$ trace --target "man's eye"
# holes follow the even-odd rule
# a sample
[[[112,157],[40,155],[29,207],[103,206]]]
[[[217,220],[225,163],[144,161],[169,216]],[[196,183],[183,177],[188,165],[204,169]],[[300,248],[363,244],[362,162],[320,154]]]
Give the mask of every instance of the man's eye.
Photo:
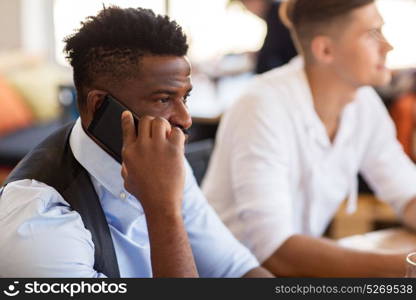
[[[169,102],[170,99],[168,98],[161,98],[157,100],[162,103],[166,103]]]
[[[378,41],[385,41],[385,38],[381,29],[377,28],[378,29],[373,29],[369,31],[370,36],[374,39]]]

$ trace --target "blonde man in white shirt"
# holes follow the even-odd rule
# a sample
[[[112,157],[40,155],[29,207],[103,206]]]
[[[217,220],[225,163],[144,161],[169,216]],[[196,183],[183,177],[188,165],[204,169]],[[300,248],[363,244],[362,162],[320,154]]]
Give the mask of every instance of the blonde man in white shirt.
[[[382,33],[383,21],[373,0],[288,0],[287,14],[293,36],[302,55],[288,64],[257,77],[241,98],[227,113],[221,123],[217,137],[217,143],[203,187],[204,193],[233,233],[255,254],[261,263],[278,276],[386,276],[399,277],[404,275],[405,254],[383,254],[347,249],[321,237],[343,200],[348,199],[347,210],[353,213],[357,199],[357,175],[360,171],[381,199],[391,204],[407,226],[416,229],[416,168],[404,153],[395,136],[394,126],[380,99],[371,87],[387,84],[391,76],[385,65],[386,55],[392,48]]]

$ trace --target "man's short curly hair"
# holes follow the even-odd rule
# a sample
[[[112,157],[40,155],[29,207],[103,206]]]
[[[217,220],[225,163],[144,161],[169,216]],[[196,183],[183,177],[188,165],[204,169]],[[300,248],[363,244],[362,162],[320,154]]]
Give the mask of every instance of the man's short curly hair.
[[[84,104],[84,91],[85,87],[94,85],[95,80],[99,78],[115,81],[130,79],[138,75],[140,58],[144,55],[165,55],[182,56],[186,55],[188,48],[187,39],[181,28],[175,21],[171,21],[167,16],[156,15],[152,10],[140,8],[129,8],[123,9],[116,6],[104,8],[95,16],[91,16],[81,23],[81,28],[63,40],[66,44],[64,50],[67,59],[73,68],[74,82],[77,90],[80,107]]]

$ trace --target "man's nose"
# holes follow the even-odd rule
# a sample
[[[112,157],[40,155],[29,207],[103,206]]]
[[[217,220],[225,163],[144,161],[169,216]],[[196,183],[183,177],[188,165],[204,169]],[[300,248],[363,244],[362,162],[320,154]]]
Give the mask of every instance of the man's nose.
[[[384,52],[387,53],[393,50],[394,48],[387,38],[383,35],[382,37],[383,37],[382,43],[383,49]]]
[[[181,101],[181,102],[176,105],[175,104],[174,110],[171,115],[169,119],[170,123],[175,126],[178,126],[184,129],[188,129],[191,127],[192,123],[192,119],[190,115],[187,107],[186,104]]]

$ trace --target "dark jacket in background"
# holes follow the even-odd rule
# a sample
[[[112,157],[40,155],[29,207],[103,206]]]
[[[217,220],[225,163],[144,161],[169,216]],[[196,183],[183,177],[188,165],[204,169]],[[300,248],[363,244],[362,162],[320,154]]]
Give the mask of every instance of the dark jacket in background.
[[[297,52],[292,41],[289,30],[285,26],[279,18],[278,13],[281,2],[279,1],[275,1],[271,3],[265,18],[265,20],[267,27],[267,33],[262,48],[259,50],[255,72],[258,74],[263,73],[269,70],[283,65],[289,62],[293,57],[297,55]]]

